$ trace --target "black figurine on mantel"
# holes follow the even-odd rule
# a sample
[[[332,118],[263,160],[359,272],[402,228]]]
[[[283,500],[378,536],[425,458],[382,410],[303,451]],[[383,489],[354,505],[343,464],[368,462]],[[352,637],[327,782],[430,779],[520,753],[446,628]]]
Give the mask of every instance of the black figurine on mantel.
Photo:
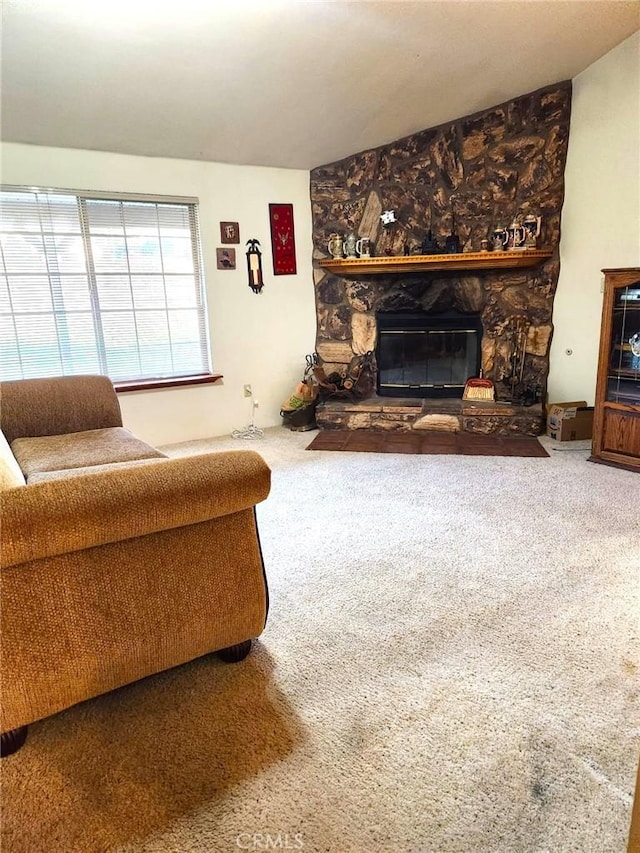
[[[462,249],[459,237],[455,231],[455,213],[452,213],[452,219],[451,234],[445,239],[445,253],[449,254],[460,253]]]
[[[421,252],[423,255],[438,254],[442,253],[442,249],[438,243],[433,237],[431,229],[429,229],[426,236],[423,240],[421,246]]]

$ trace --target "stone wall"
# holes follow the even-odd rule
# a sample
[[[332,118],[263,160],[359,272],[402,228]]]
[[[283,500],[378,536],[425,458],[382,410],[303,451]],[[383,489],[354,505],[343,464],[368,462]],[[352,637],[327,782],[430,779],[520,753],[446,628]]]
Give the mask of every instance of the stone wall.
[[[317,351],[327,371],[340,370],[355,356],[376,348],[376,311],[445,310],[450,307],[480,313],[483,325],[482,362],[484,374],[495,381],[498,400],[513,390],[513,355],[516,325],[527,328],[522,385],[539,388],[544,396],[549,365],[552,307],[559,271],[558,251],[571,100],[571,83],[565,82],[527,95],[485,111],[313,170],[311,176],[317,319]],[[324,273],[316,261],[329,257],[327,243],[331,233],[353,232],[373,239],[376,255],[399,255],[421,243],[429,229],[441,244],[451,231],[453,217],[464,251],[478,251],[495,226],[508,226],[515,217],[532,213],[543,218],[540,245],[555,249],[550,260],[533,269],[458,275],[430,274],[372,276],[355,281]],[[386,230],[379,215],[388,209],[396,210],[397,224]]]

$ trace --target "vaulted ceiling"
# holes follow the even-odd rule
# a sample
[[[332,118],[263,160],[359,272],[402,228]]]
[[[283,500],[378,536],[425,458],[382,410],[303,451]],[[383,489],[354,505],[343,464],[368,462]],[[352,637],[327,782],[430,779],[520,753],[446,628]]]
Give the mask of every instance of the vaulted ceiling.
[[[8,141],[156,156],[308,169],[494,105],[551,83],[572,78],[640,27],[640,3],[621,0],[485,0],[405,2],[401,0],[261,0],[154,0],[4,0],[2,47],[2,139]]]

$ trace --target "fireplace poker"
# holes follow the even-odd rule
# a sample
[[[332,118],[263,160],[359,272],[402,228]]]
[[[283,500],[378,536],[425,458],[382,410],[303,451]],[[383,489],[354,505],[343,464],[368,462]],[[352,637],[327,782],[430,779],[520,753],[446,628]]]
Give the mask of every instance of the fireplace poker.
[[[515,388],[517,380],[518,366],[518,342],[519,330],[518,330],[517,322],[512,325],[510,334],[512,351],[510,359],[511,363],[511,399],[514,400],[515,396]]]
[[[520,331],[521,329],[521,341],[520,346],[521,356],[519,376],[519,382],[522,383],[523,379],[524,367],[526,352],[526,343],[529,325],[525,318],[521,318]]]

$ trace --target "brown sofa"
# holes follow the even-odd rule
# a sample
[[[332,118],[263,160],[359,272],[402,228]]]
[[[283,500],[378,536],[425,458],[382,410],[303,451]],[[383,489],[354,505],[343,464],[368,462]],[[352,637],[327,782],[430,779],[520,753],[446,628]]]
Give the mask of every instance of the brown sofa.
[[[123,429],[118,400],[110,380],[102,375],[0,382],[0,424],[5,442],[0,456],[1,560],[1,675],[0,727],[3,755],[22,745],[28,724],[86,699],[216,650],[224,660],[242,660],[265,625],[268,597],[254,507],[268,496],[271,472],[257,452],[242,450],[171,459]]]

